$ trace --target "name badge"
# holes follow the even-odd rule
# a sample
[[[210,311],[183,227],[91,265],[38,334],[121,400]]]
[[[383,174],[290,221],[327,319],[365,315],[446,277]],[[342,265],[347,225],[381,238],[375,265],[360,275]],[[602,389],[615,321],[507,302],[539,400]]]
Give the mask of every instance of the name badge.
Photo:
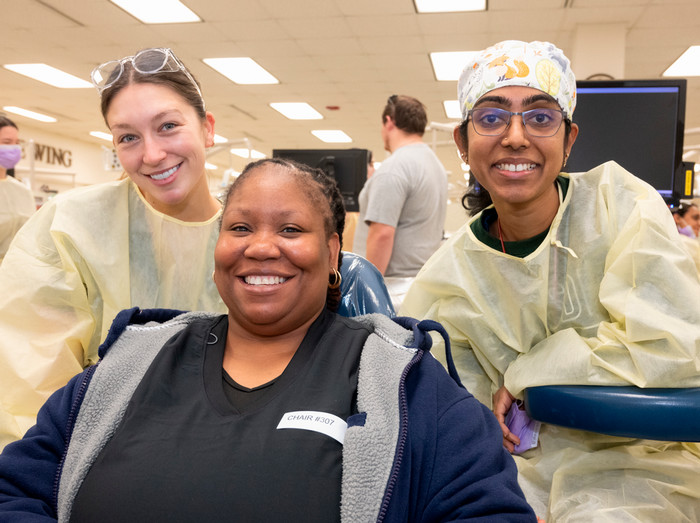
[[[347,429],[347,423],[340,418],[332,414],[315,411],[297,411],[285,413],[282,417],[276,429],[294,429],[307,430],[321,433],[331,437],[343,445],[345,433]]]

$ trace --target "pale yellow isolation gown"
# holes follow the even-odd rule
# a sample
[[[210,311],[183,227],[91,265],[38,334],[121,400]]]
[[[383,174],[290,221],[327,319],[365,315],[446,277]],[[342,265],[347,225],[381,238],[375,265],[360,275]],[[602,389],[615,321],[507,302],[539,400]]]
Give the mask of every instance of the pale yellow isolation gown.
[[[220,211],[207,221],[194,223],[176,220],[153,209],[128,178],[120,181],[75,189],[48,202],[30,219],[16,236],[0,268],[0,446],[18,438],[35,423],[36,413],[48,396],[88,365],[96,362],[98,347],[105,337],[113,319],[120,310],[135,306],[225,312],[225,307],[212,280],[214,246],[217,240]]]
[[[700,284],[696,268],[681,243],[673,220],[661,197],[650,187],[611,161],[588,172],[568,175],[571,183],[545,240],[534,252],[522,259],[488,248],[476,238],[468,224],[481,217],[475,216],[427,261],[407,295],[399,314],[440,321],[449,333],[456,365],[466,388],[489,407],[494,393],[503,385],[518,398],[526,387],[553,384],[635,385],[641,387],[700,387]],[[522,489],[539,517],[553,521],[700,521],[700,453],[696,444],[632,440],[543,425],[538,447],[516,457]],[[444,346],[436,339],[435,355],[444,359]]]
[[[35,211],[36,205],[31,190],[22,183],[10,176],[0,179],[0,261],[2,260],[14,236],[21,227]]]

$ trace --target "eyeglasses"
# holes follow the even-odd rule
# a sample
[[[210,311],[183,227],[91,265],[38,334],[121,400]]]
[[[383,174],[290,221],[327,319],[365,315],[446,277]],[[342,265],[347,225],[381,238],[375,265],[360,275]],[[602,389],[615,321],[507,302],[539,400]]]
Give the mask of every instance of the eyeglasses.
[[[169,48],[152,48],[143,50],[132,56],[106,62],[94,69],[91,74],[91,79],[100,94],[106,89],[114,85],[124,72],[124,63],[130,62],[135,70],[142,74],[154,74],[160,72],[175,72],[182,71],[189,79],[203,101],[202,93],[197,83],[183,64]]]
[[[475,133],[484,136],[498,136],[504,133],[510,124],[512,116],[521,116],[526,132],[533,137],[550,137],[557,133],[564,119],[563,112],[557,109],[539,108],[521,112],[513,112],[499,108],[485,107],[480,107],[470,110],[467,117],[471,119]]]

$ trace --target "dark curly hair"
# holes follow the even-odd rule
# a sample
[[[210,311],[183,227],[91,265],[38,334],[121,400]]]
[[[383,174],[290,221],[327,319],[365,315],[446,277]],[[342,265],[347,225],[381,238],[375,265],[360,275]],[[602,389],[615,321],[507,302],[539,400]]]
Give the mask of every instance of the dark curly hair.
[[[343,199],[335,179],[322,170],[292,160],[279,158],[266,158],[248,164],[228,189],[224,201],[223,209],[225,210],[232,196],[242,184],[256,169],[271,165],[277,166],[287,169],[288,173],[293,176],[308,189],[306,193],[323,215],[325,232],[328,239],[334,233],[338,234],[340,245],[340,250],[338,260],[338,271],[342,263],[342,236],[345,225],[345,209]],[[339,308],[341,294],[340,288],[334,289],[329,288],[326,303],[328,308],[334,312]]]

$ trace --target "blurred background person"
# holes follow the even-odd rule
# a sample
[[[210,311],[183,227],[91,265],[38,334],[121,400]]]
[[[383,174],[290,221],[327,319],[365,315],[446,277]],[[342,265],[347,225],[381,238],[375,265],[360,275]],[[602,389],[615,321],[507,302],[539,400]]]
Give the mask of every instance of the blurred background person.
[[[36,205],[31,189],[8,174],[8,170],[13,169],[21,158],[21,148],[16,123],[4,116],[0,116],[0,263],[9,247],[10,243],[17,232],[35,211]]]
[[[439,246],[443,236],[447,202],[447,175],[443,166],[431,148],[422,140],[428,122],[425,107],[417,98],[401,95],[391,95],[383,110],[381,131],[385,149],[391,154],[366,182],[359,196],[360,214],[356,228],[353,249],[376,266],[383,275],[395,306],[397,310],[411,282],[425,262]]]
[[[698,238],[700,235],[700,210],[695,203],[681,202],[680,203],[673,214],[680,233],[693,238]]]
[[[674,219],[682,244],[693,260],[700,276],[700,242],[692,225],[697,225],[700,232],[700,212],[695,204],[681,203],[679,199],[673,196],[663,198],[664,199]],[[686,222],[686,217],[690,222]]]

